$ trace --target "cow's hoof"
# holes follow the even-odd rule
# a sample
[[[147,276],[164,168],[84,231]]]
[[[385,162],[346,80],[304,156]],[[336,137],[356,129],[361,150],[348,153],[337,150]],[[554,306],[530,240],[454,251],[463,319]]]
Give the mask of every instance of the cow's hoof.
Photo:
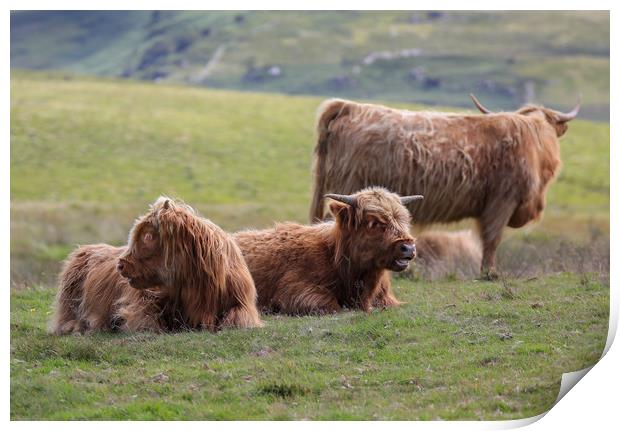
[[[482,273],[480,279],[486,281],[495,281],[499,279],[499,274],[494,270],[487,270]]]
[[[121,316],[116,315],[111,318],[110,322],[110,326],[112,331],[115,332],[122,330],[122,329],[126,322],[125,318]]]

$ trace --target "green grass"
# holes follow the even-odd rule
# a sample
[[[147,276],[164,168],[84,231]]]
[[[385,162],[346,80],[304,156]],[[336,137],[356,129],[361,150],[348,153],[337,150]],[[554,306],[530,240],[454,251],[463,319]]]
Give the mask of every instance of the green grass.
[[[50,315],[53,290],[32,288],[11,293],[11,419],[387,419],[502,419],[530,417],[548,410],[557,396],[562,373],[587,367],[598,360],[606,341],[609,289],[588,275],[563,274],[534,280],[493,283],[447,281],[432,283],[397,280],[396,293],[407,304],[398,309],[372,313],[350,312],[324,317],[267,316],[265,329],[223,331],[215,335],[204,332],[151,335],[98,334],[90,337],[52,337],[45,332]]]
[[[306,221],[312,181],[310,168],[314,141],[314,117],[321,98],[209,90],[184,86],[165,86],[127,81],[84,78],[54,74],[33,74],[13,71],[11,86],[11,270],[13,283],[53,283],[58,269],[58,263],[75,244],[98,242],[123,243],[134,218],[161,194],[179,197],[228,230],[271,225],[274,221],[289,220]],[[561,141],[564,166],[557,182],[550,187],[546,216],[542,224],[518,232],[519,236],[556,234],[581,239],[588,237],[592,229],[606,233],[609,229],[609,124],[575,120]],[[422,105],[400,105],[410,109],[426,109]]]
[[[579,93],[583,95],[583,116],[596,119],[609,120],[609,11],[581,11],[491,12],[445,11],[435,19],[426,11],[334,11],[330,12],[218,11],[97,11],[22,11],[11,14],[11,67],[41,70],[61,70],[106,76],[125,76],[142,79],[197,83],[213,87],[298,94],[318,94],[447,105],[472,106],[467,94],[474,91],[492,108],[512,109],[530,96],[528,88],[534,89],[534,99],[560,109],[572,107]],[[384,52],[397,53],[409,49],[421,50],[416,57],[382,59],[366,65],[363,60],[371,53]],[[422,68],[426,77],[439,80],[436,85],[426,85],[424,79],[412,80],[409,71]],[[219,49],[223,54],[205,76],[205,67]],[[276,77],[266,73],[271,66],[279,66],[281,73]]]
[[[97,334],[90,337],[51,337],[46,332],[60,262],[75,245],[95,242],[124,243],[133,220],[161,193],[180,197],[227,230],[270,225],[277,220],[306,221],[310,194],[314,115],[321,98],[249,93],[50,74],[13,72],[11,83],[11,417],[15,419],[444,419],[499,419],[531,416],[547,410],[556,398],[562,373],[594,364],[602,353],[607,331],[609,291],[609,124],[575,120],[562,140],[563,171],[549,192],[544,222],[510,233],[500,249],[500,264],[525,275],[499,283],[448,280],[431,283],[397,278],[397,296],[408,303],[400,309],[366,314],[349,312],[324,318],[267,316],[264,330],[158,335]],[[543,268],[536,278],[519,267]],[[418,105],[398,105],[412,109],[426,108]]]
[[[120,203],[140,201],[145,203],[161,193],[183,196],[186,200],[230,204],[248,201],[264,203],[282,200],[285,204],[307,200],[314,111],[320,99],[297,98],[247,94],[224,91],[203,91],[188,87],[162,87],[118,81],[32,79],[27,75],[13,76],[12,122],[12,195],[20,200],[77,201]],[[303,181],[290,181],[294,176],[304,173]]]
[[[314,116],[321,99],[200,89],[178,86],[160,86],[123,81],[101,81],[89,79],[14,73],[12,79],[11,120],[11,194],[14,201],[106,202],[112,204],[135,202],[147,203],[160,193],[182,196],[189,202],[228,204],[257,203],[271,205],[275,200],[285,206],[306,205],[310,192],[310,164],[314,138]],[[551,187],[549,202],[551,211],[574,214],[607,213],[609,204],[609,124],[575,120],[562,140],[563,170],[558,183]],[[425,109],[418,105],[397,105],[411,109]]]

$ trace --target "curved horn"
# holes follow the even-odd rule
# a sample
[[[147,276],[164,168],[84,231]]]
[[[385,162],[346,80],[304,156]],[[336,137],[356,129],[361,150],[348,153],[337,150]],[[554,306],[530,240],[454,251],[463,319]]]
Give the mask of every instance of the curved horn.
[[[563,113],[558,111],[555,112],[558,120],[558,122],[567,122],[573,120],[577,116],[580,109],[581,99],[581,97],[580,97],[575,107],[571,111],[567,113]]]
[[[353,207],[355,206],[357,202],[356,197],[348,195],[332,194],[326,194],[325,196],[326,198],[330,198],[335,200],[349,205]]]
[[[471,92],[470,95],[470,96],[475,105],[478,109],[478,110],[484,114],[491,114],[492,112],[483,106],[478,100]]]
[[[422,200],[424,197],[421,195],[413,195],[409,196],[404,196],[400,198],[402,206],[403,205],[407,205],[415,201]]]

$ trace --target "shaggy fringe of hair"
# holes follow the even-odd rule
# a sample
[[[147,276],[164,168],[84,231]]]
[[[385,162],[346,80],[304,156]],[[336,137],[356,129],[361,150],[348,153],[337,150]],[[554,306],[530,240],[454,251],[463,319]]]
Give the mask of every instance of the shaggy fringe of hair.
[[[97,330],[160,331],[190,328],[216,330],[226,327],[262,327],[256,305],[256,293],[253,281],[240,251],[229,235],[208,220],[198,217],[191,207],[161,197],[152,206],[150,212],[137,220],[131,232],[128,247],[114,247],[104,244],[82,246],[69,256],[60,275],[55,314],[51,327],[52,332],[59,335],[74,332],[83,333]],[[135,234],[143,223],[151,223],[158,228],[165,264],[161,271],[165,286],[152,286],[147,289],[133,289],[116,269],[119,257],[130,251],[135,243]]]
[[[160,288],[145,290],[139,290],[132,288],[116,269],[118,258],[125,251],[127,247],[115,247],[105,244],[83,246],[74,251],[67,259],[59,277],[59,287],[55,304],[55,313],[49,330],[56,335],[72,333],[87,333],[99,330],[158,331],[168,329],[170,320],[167,293],[166,289]]]
[[[186,325],[193,328],[203,327],[214,330],[224,326],[251,327],[262,326],[256,307],[256,294],[253,281],[240,251],[229,235],[216,225],[208,220],[197,216],[192,208],[184,204],[161,197],[153,206],[152,212],[156,213],[165,262],[165,273],[168,275],[176,310]]]

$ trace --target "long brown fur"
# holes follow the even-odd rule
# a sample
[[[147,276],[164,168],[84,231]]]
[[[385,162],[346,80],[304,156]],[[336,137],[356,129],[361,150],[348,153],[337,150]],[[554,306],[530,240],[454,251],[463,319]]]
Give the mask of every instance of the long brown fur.
[[[273,229],[241,231],[234,235],[253,276],[257,289],[259,306],[265,310],[290,314],[328,313],[340,311],[343,307],[368,311],[374,307],[389,307],[401,304],[392,293],[389,270],[404,270],[407,266],[395,268],[403,246],[414,249],[414,240],[409,232],[410,216],[406,208],[401,204],[398,196],[381,188],[370,188],[354,194],[357,203],[353,206],[333,200],[329,207],[336,220],[308,226],[292,223],[277,224]]]
[[[454,232],[436,231],[427,231],[420,234],[416,237],[417,258],[411,270],[426,280],[434,280],[451,276],[463,279],[476,277],[479,273],[482,257],[481,245],[471,230],[463,230]]]
[[[168,299],[166,290],[162,288],[138,290],[131,287],[126,279],[121,276],[116,269],[119,256],[126,251],[126,247],[115,247],[105,244],[96,244],[79,247],[67,259],[59,278],[59,289],[56,300],[55,314],[51,327],[52,332],[57,335],[72,333],[84,333],[100,330],[118,329],[132,331],[160,331],[166,328]]]
[[[53,332],[59,334],[118,328],[124,330],[167,330],[185,328],[216,330],[227,327],[253,327],[262,326],[256,307],[256,291],[250,274],[239,249],[229,235],[208,220],[198,217],[190,207],[161,197],[152,206],[149,212],[137,220],[130,234],[128,246],[119,248],[106,245],[97,245],[81,247],[69,257],[61,276]]]
[[[413,112],[337,99],[324,101],[318,111],[317,140],[314,165],[315,181],[310,216],[312,221],[324,220],[325,215],[323,194],[331,192],[347,194],[368,186],[383,186],[402,195],[417,193],[425,195],[426,199],[416,206],[416,223],[427,224],[473,218],[478,219],[483,247],[482,271],[489,275],[495,274],[495,254],[504,226],[520,227],[531,221],[539,219],[544,208],[547,187],[557,174],[561,164],[558,138],[566,132],[568,122],[555,111],[540,106],[528,105],[515,112],[483,115],[448,114],[429,112]]]
[[[227,327],[249,328],[262,326],[256,306],[256,291],[251,275],[239,249],[231,237],[211,221],[197,216],[191,207],[162,197],[153,204],[150,212],[137,220],[130,234],[127,252],[120,257],[119,263],[122,267],[121,274],[129,278],[130,285],[137,288],[147,288],[158,285],[167,286],[179,323],[190,328],[204,328],[212,331]],[[145,240],[150,234],[150,241]]]

